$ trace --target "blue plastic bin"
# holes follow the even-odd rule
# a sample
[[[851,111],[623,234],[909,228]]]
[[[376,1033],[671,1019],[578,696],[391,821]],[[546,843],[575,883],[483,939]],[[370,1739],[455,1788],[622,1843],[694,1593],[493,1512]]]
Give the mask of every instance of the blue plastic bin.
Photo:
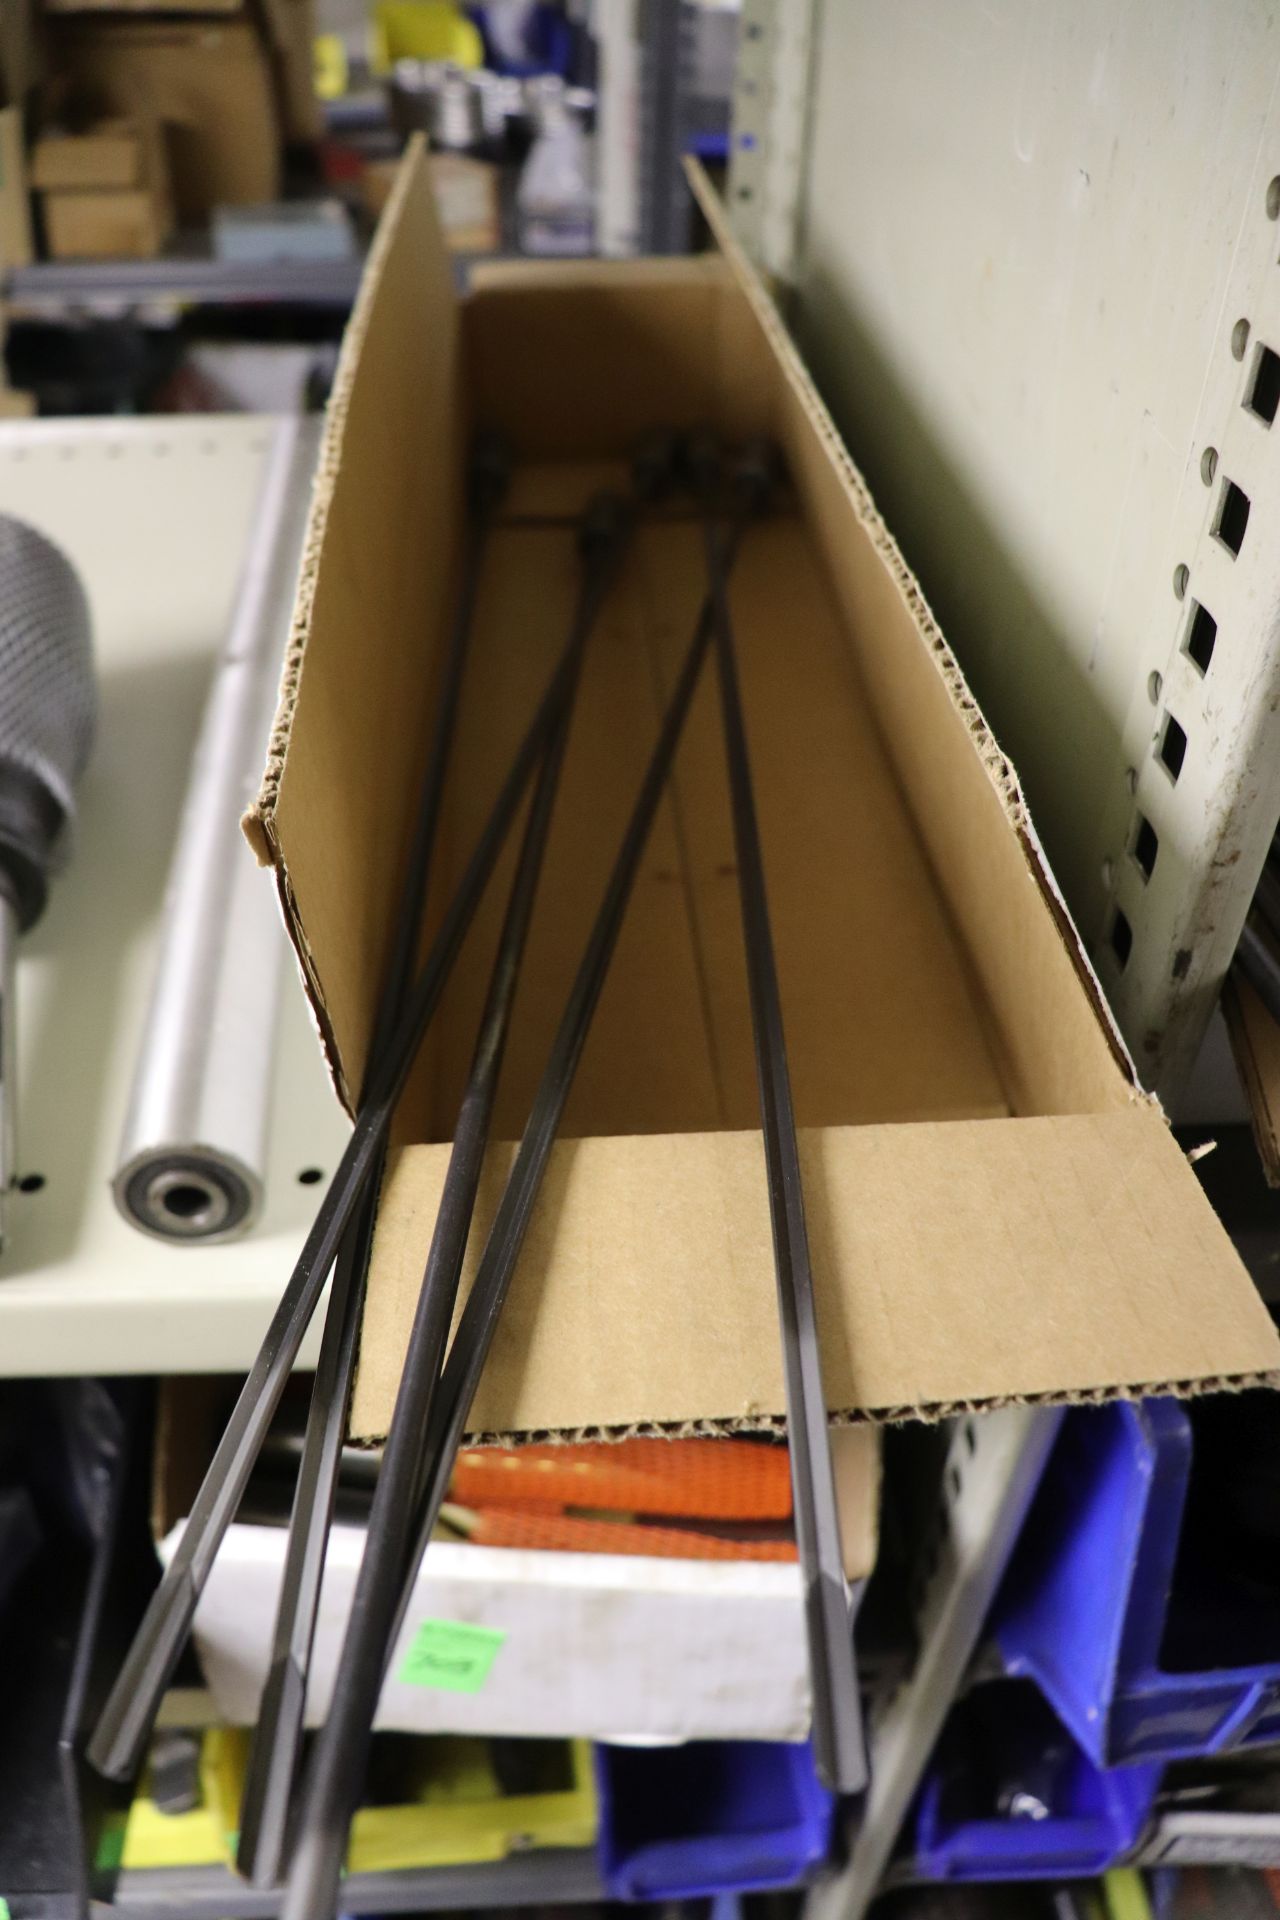
[[[799,1882],[830,1858],[836,1801],[818,1780],[809,1743],[697,1742],[666,1748],[596,1747],[600,1863],[609,1896],[624,1901],[672,1899],[785,1887]]]
[[[1074,1410],[1067,1415],[992,1612],[991,1629],[1006,1673],[1034,1680],[1092,1762],[1101,1767],[1203,1755],[1280,1739],[1280,1604],[1276,1603],[1277,1569],[1259,1565],[1252,1584],[1221,1557],[1198,1548],[1174,1582],[1192,1463],[1193,1427],[1186,1408],[1171,1399]],[[1206,1652],[1221,1648],[1221,1663],[1206,1664]],[[1250,1655],[1254,1664],[1231,1664]]]
[[[917,1801],[914,1870],[932,1880],[991,1880],[1095,1876],[1133,1853],[1151,1814],[1161,1774],[1158,1766],[1136,1766],[1106,1771],[1095,1766],[1030,1682],[997,1681],[977,1686],[951,1714]]]

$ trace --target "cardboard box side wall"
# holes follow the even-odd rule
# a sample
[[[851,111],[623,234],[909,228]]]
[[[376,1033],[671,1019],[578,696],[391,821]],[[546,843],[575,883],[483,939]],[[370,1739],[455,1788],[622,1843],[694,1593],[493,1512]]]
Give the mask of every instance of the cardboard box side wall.
[[[1067,1047],[1017,1034],[1027,1109],[1083,1105],[1056,1118],[821,1128],[808,1156],[830,1404],[846,1416],[1040,1395],[1065,1397],[1260,1377],[1280,1361],[1276,1332],[1158,1114],[1133,1093],[1089,1002],[1001,793],[976,749],[962,681],[940,671],[931,636],[868,525],[826,461],[835,540],[866,551],[850,593],[859,653],[913,648],[921,661],[914,727],[937,727],[949,785],[910,798],[971,813],[994,844],[978,862],[989,917],[1010,919],[1018,964],[1047,970],[1034,999],[1010,993],[999,1022],[1063,1020]],[[428,545],[435,571],[422,565],[422,506],[438,534],[456,476],[465,409],[453,301],[419,152],[392,200],[348,345],[328,447],[331,498],[317,510],[315,577],[305,592],[273,762],[253,831],[278,860],[298,939],[351,1080],[361,1059],[405,813],[403,727],[441,609],[447,541]],[[775,1421],[783,1404],[758,1133],[621,1131],[561,1143],[504,1318],[475,1422],[499,1430]],[[501,423],[577,456],[625,453],[634,430],[672,416],[674,398],[737,435],[783,412],[787,372],[722,265],[567,269],[592,318],[565,340],[561,269],[531,269],[482,288],[465,320],[477,410],[494,404],[482,381],[486,335],[501,307],[521,379],[497,356],[520,419]],[[445,1150],[417,1145],[401,1155],[384,1202],[369,1299],[416,1283]],[[360,1379],[395,1383],[394,1313],[378,1335],[367,1318]],[[813,540],[778,522],[779,551],[809,592],[816,577]],[[819,439],[807,405],[792,410],[793,466],[805,486],[805,435]],[[850,998],[834,1034],[847,1049],[878,1011]],[[610,374],[600,330],[605,313],[621,347]],[[583,407],[572,435],[549,395]],[[806,604],[829,632],[829,587]],[[381,808],[366,791],[369,767],[385,770]],[[517,325],[517,285],[529,291],[529,326]],[[1008,992],[1008,975],[988,964],[989,992]],[[745,358],[717,371],[718,342]],[[357,650],[351,638],[375,627],[379,645]],[[436,602],[423,609],[423,577],[436,583]]]
[[[327,418],[278,716],[261,793],[245,824],[256,852],[276,865],[285,907],[340,1092],[349,1107],[361,1083],[376,992],[390,947],[392,912],[408,837],[434,680],[422,662],[434,660],[458,546],[464,425],[456,401],[460,347],[456,301],[430,192],[409,194],[415,175],[406,174],[381,226],[342,349]],[[430,352],[430,378],[403,379],[398,370],[418,368]],[[390,633],[409,637],[411,644],[387,645]],[[311,670],[302,684],[303,653]]]
[[[885,619],[904,630],[900,645],[859,648],[860,661],[907,795],[927,797],[916,808],[917,822],[993,1005],[1010,1013],[1001,1026],[1014,1111],[1076,1112],[1120,1099],[1111,1060],[1134,1087],[1138,1076],[1032,825],[1015,770],[999,748],[919,587],[873,501],[774,306],[729,229],[722,204],[700,168],[690,164],[689,174],[700,206],[784,375],[781,410],[771,425],[802,481],[819,540],[854,640],[866,626]],[[1016,837],[1004,831],[990,796],[982,805],[972,797],[971,763],[976,752]],[[1008,905],[1026,898],[1021,868],[1028,868],[1050,912],[1018,912],[1011,926]],[[851,506],[881,564],[868,567],[866,545],[846,538]],[[1054,1009],[1049,1019],[1028,1018],[1028,992],[1039,999],[1050,982]],[[1083,993],[1071,990],[1061,959],[1065,955]],[[909,624],[924,646],[907,642]],[[951,724],[943,724],[944,706],[953,710]]]
[[[826,1399],[835,1419],[929,1417],[1026,1400],[1073,1401],[1258,1384],[1280,1371],[1280,1346],[1266,1310],[1159,1118],[1140,1108],[1100,1115],[826,1128],[800,1134]],[[742,1132],[572,1140],[558,1143],[469,1420],[473,1435],[596,1438],[631,1432],[687,1433],[779,1428],[785,1403],[763,1158],[758,1135]],[[386,1434],[449,1149],[419,1145],[401,1151],[384,1185],[351,1426],[360,1440]],[[512,1149],[502,1148],[485,1171],[473,1241],[483,1245]],[[474,1276],[474,1247],[464,1271],[464,1295]]]

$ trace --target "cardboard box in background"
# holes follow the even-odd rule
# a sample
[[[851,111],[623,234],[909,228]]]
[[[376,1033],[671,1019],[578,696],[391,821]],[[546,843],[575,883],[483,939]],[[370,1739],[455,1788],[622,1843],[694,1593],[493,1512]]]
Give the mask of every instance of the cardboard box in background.
[[[98,123],[79,133],[49,133],[36,142],[32,155],[33,178],[42,190],[42,209],[46,245],[52,259],[155,257],[172,231],[173,217],[164,136],[157,120],[139,116]]]
[[[44,76],[45,63],[32,0],[0,0],[0,106],[21,106]]]
[[[497,251],[501,236],[497,169],[491,163],[462,154],[431,154],[429,163],[438,216],[446,245],[453,251],[472,253]],[[399,159],[377,159],[365,162],[360,177],[364,208],[375,222],[385,210],[399,174]]]
[[[318,141],[324,133],[324,117],[314,84],[314,43],[316,35],[316,0],[258,0],[271,51],[284,138],[289,143],[306,144]]]
[[[40,191],[135,188],[165,177],[161,135],[153,123],[127,119],[100,122],[82,132],[53,131],[42,135],[33,145],[30,156],[30,184]]]
[[[438,212],[446,241],[452,250],[473,253],[496,251],[500,243],[500,214],[497,170],[492,164],[465,155],[439,154],[431,157],[431,177]]]
[[[423,648],[444,629],[463,516],[461,471],[470,419],[504,430],[518,455],[511,508],[567,512],[625,463],[644,430],[710,422],[732,440],[765,430],[782,446],[796,500],[744,540],[732,591],[809,1205],[825,1384],[834,1414],[874,1416],[1256,1382],[1280,1370],[1280,1337],[1157,1107],[1144,1098],[1046,866],[1016,782],[765,295],[722,231],[720,257],[626,263],[513,263],[482,269],[459,304],[419,142],[384,217],[334,387],[285,698],[249,836],[273,862],[315,1011],[342,1089],[360,1085],[394,913],[433,681]],[[481,1434],[774,1425],[785,1405],[732,833],[712,676],[701,683],[471,1418]],[[497,1139],[516,1139],[675,672],[706,588],[697,528],[669,521],[642,526],[586,662],[494,1122]],[[369,1283],[353,1424],[362,1436],[386,1432],[430,1230],[503,900],[491,889],[401,1107]],[[513,531],[492,536],[459,717],[436,882],[446,899],[567,629],[575,591],[571,540]],[[483,1185],[472,1243],[483,1245],[507,1149]]]
[[[51,47],[61,77],[93,98],[102,112],[126,116],[141,114],[163,127],[178,221],[202,222],[218,204],[252,204],[278,198],[281,178],[281,138],[269,57],[252,25],[242,19],[218,25],[186,21],[82,21],[69,18],[56,23]]]
[[[0,108],[0,271],[29,264],[34,256],[30,200],[24,146],[24,119],[19,107]]]
[[[46,194],[42,203],[47,251],[52,259],[135,259],[155,257],[162,249],[171,227],[163,200],[149,188],[126,188],[94,191],[68,191]]]

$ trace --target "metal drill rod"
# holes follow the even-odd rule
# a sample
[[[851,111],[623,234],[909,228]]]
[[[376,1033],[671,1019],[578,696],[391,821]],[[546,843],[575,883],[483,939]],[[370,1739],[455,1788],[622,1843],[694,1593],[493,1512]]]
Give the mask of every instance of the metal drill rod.
[[[181,1541],[147,1609],[89,1743],[88,1758],[97,1771],[110,1778],[127,1779],[138,1769],[161,1696],[179,1657],[222,1538],[234,1515],[348,1222],[375,1164],[398,1098],[518,808],[571,682],[577,636],[571,636],[526,732],[397,1026],[384,1060],[375,1066],[375,1094],[358,1112],[351,1135],[193,1505]]]
[[[454,1138],[368,1524],[364,1550],[325,1721],[316,1743],[339,1752],[348,1798],[325,1827],[330,1840],[314,1870],[336,1891],[349,1827],[364,1774],[383,1670],[383,1652],[408,1547],[422,1450],[452,1318],[481,1174],[518,980],[562,768],[571,715],[568,701],[553,734],[531,803]],[[628,529],[619,502],[598,502],[581,534],[587,570],[616,569]]]
[[[637,870],[671,766],[711,636],[711,603],[704,604],[572,988],[435,1397],[423,1450],[424,1465],[408,1561],[379,1575],[396,1591],[394,1611],[383,1640],[362,1656],[360,1717],[339,1700],[340,1674],[329,1719],[317,1736],[306,1775],[297,1839],[281,1920],[315,1920],[334,1913],[348,1827],[363,1773],[368,1735],[383,1678],[411,1600],[418,1569],[435,1528],[470,1411],[623,920]]]
[[[813,1700],[813,1742],[818,1773],[837,1792],[857,1792],[866,1784],[866,1769],[849,1597],[845,1578],[815,1312],[813,1282],[796,1130],[758,824],[727,592],[727,577],[714,508],[719,459],[709,472],[704,456],[693,473],[705,509],[704,534],[754,1035],[786,1380],[787,1418],[797,1542],[803,1581]],[[766,483],[757,469],[753,494]]]
[[[241,1873],[260,1886],[279,1880],[305,1708],[306,1685],[356,1359],[385,1149],[383,1142],[338,1251],[310,1402],[291,1515],[281,1591],[275,1618],[272,1650],[242,1797],[237,1863]],[[385,1055],[412,979],[487,537],[507,487],[509,470],[505,451],[491,436],[478,436],[470,457],[467,528],[462,567],[402,895],[362,1087],[362,1102],[370,1095],[376,1065]]]

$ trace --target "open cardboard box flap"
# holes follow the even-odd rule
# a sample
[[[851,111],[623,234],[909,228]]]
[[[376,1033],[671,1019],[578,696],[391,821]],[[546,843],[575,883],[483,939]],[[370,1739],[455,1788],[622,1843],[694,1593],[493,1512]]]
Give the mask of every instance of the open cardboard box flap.
[[[411,817],[460,530],[464,444],[476,418],[505,430],[519,458],[511,512],[577,505],[649,427],[710,422],[730,437],[766,430],[783,446],[797,503],[751,534],[734,579],[734,606],[802,1139],[828,1402],[840,1418],[1256,1382],[1280,1370],[1277,1332],[1153,1102],[1143,1097],[1043,861],[1015,781],[761,288],[722,233],[720,253],[691,261],[508,265],[485,270],[464,303],[456,301],[421,151],[411,151],[376,240],[335,383],[270,764],[246,831],[273,867],[325,1046],[344,1100],[360,1084]],[[701,686],[480,1393],[471,1427],[494,1434],[773,1425],[784,1409],[768,1218],[714,684]],[[495,1123],[499,1140],[517,1136],[554,1020],[702,590],[696,528],[674,522],[644,528],[589,655]],[[353,1430],[386,1431],[504,888],[498,876],[401,1107],[370,1277]],[[564,632],[575,572],[568,537],[514,524],[491,539],[431,906],[437,915]],[[491,1153],[479,1213],[490,1216],[509,1147]]]

